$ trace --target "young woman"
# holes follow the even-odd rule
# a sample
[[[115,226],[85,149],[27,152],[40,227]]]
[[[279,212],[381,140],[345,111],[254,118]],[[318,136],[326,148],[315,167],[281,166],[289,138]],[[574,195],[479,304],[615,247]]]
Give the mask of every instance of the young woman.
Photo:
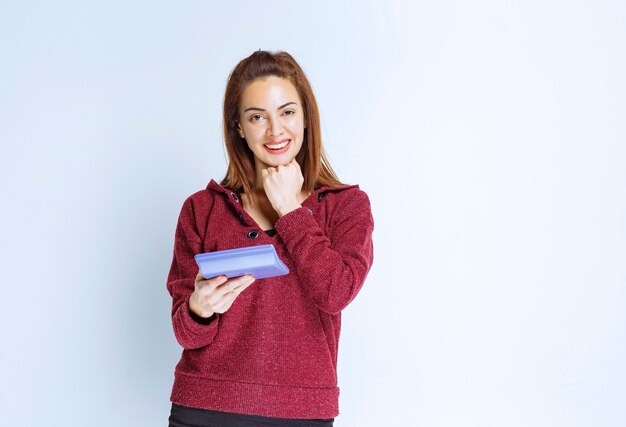
[[[172,319],[175,336],[184,350],[175,370],[169,426],[331,426],[338,413],[337,359],[342,310],[353,300],[361,288],[373,262],[372,235],[374,224],[368,195],[357,186],[340,183],[327,160],[321,142],[319,111],[310,84],[302,69],[287,52],[256,51],[237,65],[229,76],[224,99],[224,133],[229,162],[226,176],[219,184],[212,179],[206,188],[189,196],[183,204],[176,229],[173,259],[167,281],[167,288],[173,300]],[[271,243],[289,270],[288,275],[256,280],[250,275],[227,279],[224,275],[204,280],[194,260],[195,254]]]

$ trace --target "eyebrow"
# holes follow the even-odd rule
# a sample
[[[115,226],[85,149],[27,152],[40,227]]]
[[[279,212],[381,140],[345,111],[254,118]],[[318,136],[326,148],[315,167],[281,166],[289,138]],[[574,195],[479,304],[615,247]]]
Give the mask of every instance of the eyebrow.
[[[267,110],[256,107],[250,107],[243,111],[243,113],[244,113],[250,110],[265,111]],[[298,104],[295,102],[288,102],[288,103],[281,105],[283,106],[278,107],[278,111],[279,110],[291,104]]]

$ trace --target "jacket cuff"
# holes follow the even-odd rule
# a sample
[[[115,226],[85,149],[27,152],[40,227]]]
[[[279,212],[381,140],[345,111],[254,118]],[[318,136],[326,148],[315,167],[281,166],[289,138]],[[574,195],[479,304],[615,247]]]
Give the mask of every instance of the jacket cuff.
[[[192,316],[189,306],[189,298],[179,307],[176,317],[175,327],[177,328],[179,341],[184,348],[198,348],[207,345],[212,342],[216,334],[220,317],[220,313],[215,313],[213,319],[206,324],[196,321]]]
[[[303,230],[314,227],[315,228],[320,228],[313,216],[313,214],[310,208],[304,206],[300,206],[279,218],[275,223],[274,227],[279,235],[280,235],[289,247],[289,242],[295,241],[302,236]]]

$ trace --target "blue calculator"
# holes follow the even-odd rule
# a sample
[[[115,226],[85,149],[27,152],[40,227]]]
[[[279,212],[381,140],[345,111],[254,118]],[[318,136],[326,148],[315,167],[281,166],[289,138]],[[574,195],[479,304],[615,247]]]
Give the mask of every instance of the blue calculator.
[[[289,273],[289,269],[279,258],[273,245],[271,243],[262,245],[203,253],[195,255],[194,258],[200,269],[203,277],[206,279],[222,275],[226,275],[229,278],[250,274],[259,279],[285,275]]]

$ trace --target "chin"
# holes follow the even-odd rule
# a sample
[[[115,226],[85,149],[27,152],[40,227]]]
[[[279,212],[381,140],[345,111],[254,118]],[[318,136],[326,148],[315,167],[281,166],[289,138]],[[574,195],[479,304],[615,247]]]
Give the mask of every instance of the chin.
[[[264,163],[271,167],[276,167],[280,165],[282,165],[284,166],[291,162],[293,160],[294,156],[290,156],[286,158],[283,160],[282,158],[280,161],[276,160],[273,161],[263,162]]]

